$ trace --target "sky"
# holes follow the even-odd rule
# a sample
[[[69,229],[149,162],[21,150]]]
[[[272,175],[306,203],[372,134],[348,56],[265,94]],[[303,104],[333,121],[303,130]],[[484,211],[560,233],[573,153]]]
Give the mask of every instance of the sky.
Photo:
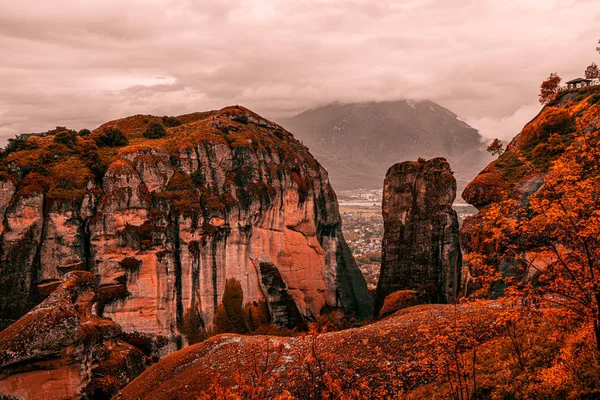
[[[600,9],[596,0],[299,0],[51,0],[0,0],[0,145],[17,133],[45,131],[59,125],[76,129],[93,128],[109,120],[135,114],[175,115],[239,104],[273,120],[336,101],[353,102],[427,98],[448,108],[480,131],[485,138],[511,139],[541,109],[536,99],[541,81],[554,71],[567,80],[583,75],[584,68],[594,61],[600,64],[600,54],[595,50],[600,34]]]

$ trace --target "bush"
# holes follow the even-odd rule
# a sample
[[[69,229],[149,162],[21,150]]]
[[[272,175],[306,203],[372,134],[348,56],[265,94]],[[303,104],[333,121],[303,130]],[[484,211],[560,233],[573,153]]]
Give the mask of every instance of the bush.
[[[600,102],[600,93],[595,93],[588,99],[588,103],[591,105],[595,104],[599,102]]]
[[[258,301],[260,302],[247,303],[245,307],[245,321],[246,325],[251,332],[255,332],[265,326],[270,325],[270,314],[268,306],[266,302],[262,300]]]
[[[186,310],[183,316],[183,322],[181,330],[190,344],[194,344],[202,341],[206,339],[206,336],[204,328],[204,324],[199,312],[195,307],[191,307]]]
[[[98,148],[95,142],[90,140],[83,140],[81,147],[81,159],[92,172],[97,180],[100,181],[104,175],[108,167],[106,163],[102,159],[98,151]]]
[[[114,128],[105,128],[104,131],[96,135],[95,135],[94,139],[98,147],[115,147],[124,146],[129,143],[127,138],[122,132],[119,128]]]
[[[235,279],[227,279],[226,282],[225,289],[222,302],[231,325],[235,332],[243,334],[248,332],[245,322],[243,306],[243,291],[240,282]]]
[[[227,333],[234,333],[235,331],[227,315],[224,305],[220,304],[215,311],[214,322],[213,320],[214,328],[214,334]]]
[[[385,298],[384,303],[379,313],[379,318],[383,318],[390,315],[395,313],[397,311],[423,303],[422,299],[420,299],[419,293],[414,290],[400,290],[390,294]]]
[[[92,132],[88,129],[84,128],[85,129],[81,129],[78,133],[78,135],[82,137],[86,137],[90,135],[91,133]]]
[[[248,116],[244,114],[240,114],[242,115],[235,115],[232,119],[233,121],[238,122],[244,124],[248,124],[249,122]]]
[[[37,149],[38,145],[34,141],[30,141],[26,138],[14,137],[16,138],[9,138],[7,145],[5,148],[5,155],[16,151]]]
[[[161,119],[163,124],[168,127],[174,127],[182,125],[182,122],[178,119],[174,117],[167,116],[163,116]]]
[[[62,131],[57,132],[55,136],[54,137],[54,142],[57,143],[72,147],[76,145],[77,143],[77,137],[75,131],[66,130],[62,130]]]
[[[165,137],[167,134],[163,126],[159,123],[154,122],[150,124],[149,124],[146,130],[143,134],[143,136],[149,139],[157,139]]]

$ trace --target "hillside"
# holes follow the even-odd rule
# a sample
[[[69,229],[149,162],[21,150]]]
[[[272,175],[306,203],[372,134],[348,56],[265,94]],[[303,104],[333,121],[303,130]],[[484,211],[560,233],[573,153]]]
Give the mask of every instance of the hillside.
[[[306,111],[296,116],[278,121],[307,146],[328,171],[335,190],[358,189],[381,189],[387,168],[398,162],[423,158],[445,157],[455,173],[460,191],[492,158],[486,153],[479,133],[462,121],[452,112],[430,101],[415,101],[403,100],[394,102],[343,104],[333,104]]]
[[[460,305],[422,305],[403,309],[383,319],[360,327],[334,332],[320,332],[320,327],[329,325],[321,320],[312,325],[309,333],[290,338],[221,335],[168,356],[147,370],[123,389],[117,399],[184,398],[196,395],[201,399],[221,398],[276,399],[337,398],[368,399],[592,399],[600,396],[600,236],[600,88],[563,91],[535,117],[511,143],[505,153],[483,170],[464,191],[464,198],[479,209],[479,213],[466,221],[461,230],[469,272],[465,278],[467,296]]]
[[[463,249],[468,252],[479,252],[490,253],[492,243],[485,243],[489,233],[483,223],[490,217],[490,210],[495,210],[504,203],[513,202],[519,206],[528,207],[531,199],[537,194],[543,195],[545,183],[556,175],[554,163],[559,162],[574,161],[578,170],[583,164],[580,153],[583,143],[593,143],[594,137],[597,131],[600,112],[600,87],[591,87],[586,89],[565,91],[560,94],[557,99],[543,108],[508,145],[505,152],[480,172],[465,189],[462,196],[468,203],[478,208],[479,213],[466,219],[461,229]],[[571,188],[575,187],[572,181]],[[589,173],[594,173],[590,168]]]
[[[113,319],[129,334],[140,336],[152,357],[163,355],[202,338],[217,328],[221,332],[233,331],[227,321],[235,316],[218,317],[227,287],[242,309],[257,318],[246,326],[238,321],[237,330],[257,330],[262,323],[289,329],[299,328],[323,313],[369,318],[372,314],[373,300],[343,238],[337,202],[326,172],[299,141],[278,125],[242,107],[234,106],[219,110],[173,117],[138,115],[108,122],[96,129],[79,133],[60,127],[44,135],[13,139],[0,157],[0,213],[2,217],[0,234],[0,317],[11,323],[45,298],[59,284],[63,275],[73,270],[88,270],[101,277],[96,314]]]
[[[257,336],[220,335],[170,355],[148,369],[116,395],[115,400],[145,399],[162,400],[195,398],[204,399],[314,399],[329,398],[352,399],[469,399],[475,393],[482,398],[554,398],[557,393],[571,393],[576,396],[559,398],[583,398],[576,395],[593,395],[597,383],[590,367],[589,344],[581,338],[585,330],[574,326],[564,327],[552,310],[544,310],[545,315],[506,303],[478,302],[459,306],[443,305],[424,305],[404,309],[380,321],[358,328],[342,331],[310,334],[291,338]],[[580,349],[582,365],[570,354],[574,349]],[[560,374],[559,382],[554,374]]]

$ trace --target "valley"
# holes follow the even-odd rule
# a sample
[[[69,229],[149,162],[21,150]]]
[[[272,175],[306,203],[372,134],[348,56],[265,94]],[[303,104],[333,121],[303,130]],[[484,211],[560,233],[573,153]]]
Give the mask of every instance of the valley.
[[[381,243],[383,235],[383,222],[381,211],[382,191],[377,189],[367,190],[344,190],[337,192],[340,214],[342,221],[342,230],[358,266],[363,274],[371,291],[375,289],[378,280],[381,260]],[[460,225],[464,219],[477,213],[477,209],[471,205],[463,202],[455,202],[453,206],[458,215]]]

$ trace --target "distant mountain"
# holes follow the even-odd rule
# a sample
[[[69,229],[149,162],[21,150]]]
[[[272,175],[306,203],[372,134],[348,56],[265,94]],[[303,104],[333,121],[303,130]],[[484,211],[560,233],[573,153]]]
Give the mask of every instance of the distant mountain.
[[[307,146],[318,161],[325,167],[336,190],[367,189],[381,188],[387,169],[397,162],[422,158],[443,157],[448,160],[458,181],[458,193],[484,167],[493,159],[487,152],[478,131],[459,119],[456,114],[433,102],[403,100],[390,102],[375,102],[348,104],[333,104],[309,110],[290,118],[278,121]]]

